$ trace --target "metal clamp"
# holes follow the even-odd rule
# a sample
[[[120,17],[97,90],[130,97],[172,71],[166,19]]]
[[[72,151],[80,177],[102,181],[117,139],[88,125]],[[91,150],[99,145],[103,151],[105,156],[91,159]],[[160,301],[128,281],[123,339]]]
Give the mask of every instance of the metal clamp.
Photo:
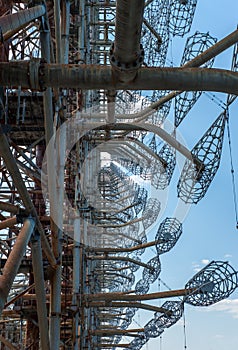
[[[28,73],[29,77],[29,81],[31,90],[44,91],[45,89],[44,85],[43,87],[43,82],[41,78],[44,74],[44,72],[43,70],[45,61],[41,59],[34,58],[30,60],[29,65],[29,71]]]

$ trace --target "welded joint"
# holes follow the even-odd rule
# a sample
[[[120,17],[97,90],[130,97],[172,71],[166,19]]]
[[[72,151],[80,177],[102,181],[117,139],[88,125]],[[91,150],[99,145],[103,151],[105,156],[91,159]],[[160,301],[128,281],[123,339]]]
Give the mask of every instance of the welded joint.
[[[115,46],[113,42],[112,44],[109,52],[109,56],[110,62],[113,68],[120,71],[133,71],[138,70],[141,66],[144,60],[144,50],[142,44],[140,44],[140,49],[137,53],[136,51],[136,58],[134,61],[130,62],[125,62],[127,63],[118,60],[116,56],[115,57],[114,52]]]

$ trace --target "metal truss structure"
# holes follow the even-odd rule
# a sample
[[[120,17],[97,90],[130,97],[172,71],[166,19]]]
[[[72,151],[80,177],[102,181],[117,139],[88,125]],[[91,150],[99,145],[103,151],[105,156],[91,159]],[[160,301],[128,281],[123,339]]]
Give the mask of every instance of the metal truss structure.
[[[158,281],[162,268],[160,256],[174,248],[182,232],[182,224],[177,217],[166,217],[160,223],[160,214],[164,209],[158,193],[167,190],[174,178],[177,151],[186,159],[178,184],[178,197],[186,203],[196,203],[204,197],[219,167],[228,109],[237,96],[237,52],[238,30],[218,41],[206,33],[196,33],[191,36],[190,30],[197,5],[196,0],[48,0],[32,0],[12,1],[0,0],[0,241],[0,261],[1,265],[0,286],[0,349],[59,350],[140,349],[152,338],[156,338],[181,318],[186,303],[196,306],[207,306],[228,297],[238,286],[237,272],[227,262],[213,261],[189,280],[183,289],[151,292],[150,288]],[[223,92],[227,94],[227,110],[223,111],[191,151],[177,139],[177,129],[203,91]],[[189,33],[180,67],[167,67],[168,48],[174,36],[182,37]],[[212,68],[212,63],[217,55],[234,45],[231,71]],[[139,328],[135,328],[134,317],[141,310],[152,312],[153,316]],[[175,123],[169,132],[164,126],[174,98],[175,104]],[[160,307],[146,301],[166,299]],[[148,234],[155,229],[154,240]],[[154,247],[152,257],[148,252]]]

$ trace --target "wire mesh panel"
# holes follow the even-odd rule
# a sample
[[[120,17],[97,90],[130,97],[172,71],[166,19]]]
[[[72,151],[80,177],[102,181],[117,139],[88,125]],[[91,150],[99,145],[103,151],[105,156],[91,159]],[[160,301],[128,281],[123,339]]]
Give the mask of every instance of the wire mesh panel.
[[[183,36],[187,33],[188,33],[191,27],[197,3],[197,0],[171,0],[170,3],[169,29],[170,33],[174,36]]]
[[[237,273],[234,269],[228,262],[217,261],[213,261],[204,268],[196,274],[193,278],[189,280],[185,286],[186,289],[194,289],[194,291],[190,292],[184,299],[185,302],[196,306],[205,306],[210,305],[228,297],[238,286],[238,278]]]
[[[167,252],[172,249],[178,240],[182,233],[182,224],[175,218],[166,218],[160,225],[157,232],[156,237],[155,235],[157,254],[162,254]]]
[[[190,161],[186,161],[180,178],[178,184],[178,196],[186,203],[197,203],[203,198],[207,191],[219,167],[222,149],[222,148],[226,118],[226,114],[224,111],[215,121],[211,126],[192,150],[193,157],[201,162],[201,166],[196,165]]]
[[[197,31],[194,35],[189,37],[186,42],[184,52],[181,61],[181,66],[185,65],[186,63],[194,58],[203,52],[216,43],[217,39],[213,37],[208,33],[202,33]],[[188,91],[182,93],[175,97],[175,107],[174,111],[175,117],[175,125],[177,128],[182,121],[183,121],[187,114],[191,109],[194,105],[203,92],[197,91],[188,92]],[[214,57],[204,64],[201,67],[208,68],[212,67],[214,61]]]

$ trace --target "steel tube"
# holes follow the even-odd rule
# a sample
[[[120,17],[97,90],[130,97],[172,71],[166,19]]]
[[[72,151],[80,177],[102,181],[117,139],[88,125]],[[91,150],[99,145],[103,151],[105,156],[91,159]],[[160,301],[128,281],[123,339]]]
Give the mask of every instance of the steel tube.
[[[41,5],[39,5],[34,7],[14,13],[9,15],[3,16],[0,19],[0,27],[3,35],[3,39],[6,40],[13,36],[16,33],[21,29],[23,28],[29,23],[37,18],[41,17],[45,14],[46,10],[45,6]]]
[[[93,344],[96,350],[98,348],[104,348],[102,349],[109,348],[129,348],[130,346],[130,344],[118,344],[110,343],[112,344],[107,343],[103,344],[105,343],[101,343],[99,344],[95,343]]]
[[[54,87],[84,89],[107,89],[122,90],[126,89],[133,90],[172,90],[195,91],[214,91],[234,94],[238,96],[238,73],[222,69],[202,68],[140,68],[136,78],[133,82],[128,82],[126,85],[119,81],[113,78],[111,67],[91,65],[75,65],[45,64],[44,66],[36,67],[33,62],[25,61],[19,61],[17,62],[0,62],[0,85],[16,87],[20,85],[25,89],[41,90],[41,88]],[[39,72],[39,67],[41,75],[41,84],[37,84]],[[36,84],[32,84],[35,80]]]
[[[19,207],[7,202],[4,202],[0,201],[0,210],[12,213],[13,214],[17,214],[19,211]]]
[[[115,36],[114,51],[114,55],[117,60],[126,64],[134,63],[138,57],[138,53],[140,49],[140,42],[142,23],[143,22],[144,0],[118,0],[116,7],[116,17]]]
[[[66,1],[62,2],[62,9],[61,28],[61,57],[61,62],[66,64],[67,62],[68,64],[69,52],[69,37],[70,17],[70,1],[68,0],[64,0]]]
[[[103,301],[94,301],[86,303],[86,306],[94,308],[102,307],[105,308],[124,308],[128,307],[133,308],[137,308],[155,312],[167,313],[167,315],[169,311],[166,309],[160,307],[142,303],[140,302],[131,302],[133,301],[128,302],[124,302],[110,301],[110,303]]]
[[[114,89],[118,90],[123,89],[138,90],[171,90],[198,91],[202,90],[207,91],[213,91],[238,94],[238,74],[227,70],[217,69],[193,68],[140,68],[136,78],[133,82],[129,82],[126,86],[118,80],[113,79],[111,67],[61,65],[46,65],[43,70],[44,74],[44,78],[43,86],[49,86],[66,88],[68,87],[86,89]],[[8,63],[2,63],[3,66]]]
[[[56,54],[56,62],[59,63],[60,63],[61,59],[61,24],[60,26],[61,19],[60,0],[54,0],[54,18],[55,30]]]
[[[17,225],[17,220],[16,216],[9,218],[0,222],[0,230],[3,229],[14,226],[16,223]]]
[[[33,231],[35,226],[35,219],[31,218],[26,219],[22,228],[18,236],[10,254],[3,269],[2,274],[0,277],[0,315],[4,307],[5,303],[15,277],[18,271],[20,264]]]
[[[108,301],[112,300],[131,301],[149,300],[156,299],[172,297],[179,296],[185,296],[192,293],[196,291],[195,287],[192,289],[184,289],[167,291],[151,293],[150,294],[132,295],[128,295],[117,293],[100,293],[88,295],[84,295],[85,301],[92,301],[103,300]]]
[[[44,118],[46,149],[47,168],[48,176],[48,187],[50,203],[50,212],[55,219],[57,216],[58,204],[56,186],[56,155],[55,149],[51,146],[55,143],[50,142],[55,137],[53,121],[53,97],[52,90],[49,86],[45,91],[43,95],[44,114]],[[60,334],[60,323],[61,301],[61,264],[58,264],[55,269],[51,281],[50,317],[50,345],[48,345],[51,349],[59,348]],[[48,18],[46,18],[45,23],[46,27],[41,30],[42,56],[50,63],[50,36]],[[58,233],[59,229],[52,219],[51,221],[52,247],[55,258],[58,259],[60,255],[58,251],[59,240]],[[58,30],[60,30],[60,19],[59,21],[60,11],[59,2],[55,1],[55,13],[58,13],[55,17],[55,24]],[[56,35],[56,54],[57,60],[59,63],[61,58],[60,35]]]
[[[140,328],[136,329],[129,329],[125,330],[119,329],[97,329],[93,331],[90,332],[91,335],[107,336],[110,335],[118,335],[122,334],[123,335],[128,335],[129,337],[128,332],[129,334],[131,333],[144,332],[144,328]]]
[[[39,328],[40,334],[40,341],[42,349],[50,350],[49,333],[48,322],[47,318],[46,297],[44,282],[43,262],[42,255],[40,238],[35,235],[31,241],[32,261],[34,277],[36,294],[37,311]]]
[[[123,261],[130,263],[132,263],[141,266],[150,270],[154,270],[155,269],[151,266],[147,264],[142,262],[128,257],[118,256],[112,256],[108,255],[100,256],[94,255],[96,256],[91,256],[85,257],[89,260],[100,260]]]
[[[79,311],[78,306],[79,302],[78,297],[80,289],[80,240],[81,242],[80,234],[81,236],[80,227],[80,218],[76,218],[74,222],[74,234],[73,255],[73,281],[72,308],[77,310],[74,315],[73,324],[74,324],[73,331],[74,329],[73,338],[73,349],[76,350],[78,349],[78,341],[79,335],[78,331],[79,321]]]
[[[106,247],[94,247],[86,248],[86,251],[98,252],[107,253],[127,252],[131,252],[149,247],[151,247],[157,244],[157,243],[164,242],[163,240],[156,240],[158,241],[153,241],[137,245],[127,248],[118,248],[114,247],[110,248]]]

